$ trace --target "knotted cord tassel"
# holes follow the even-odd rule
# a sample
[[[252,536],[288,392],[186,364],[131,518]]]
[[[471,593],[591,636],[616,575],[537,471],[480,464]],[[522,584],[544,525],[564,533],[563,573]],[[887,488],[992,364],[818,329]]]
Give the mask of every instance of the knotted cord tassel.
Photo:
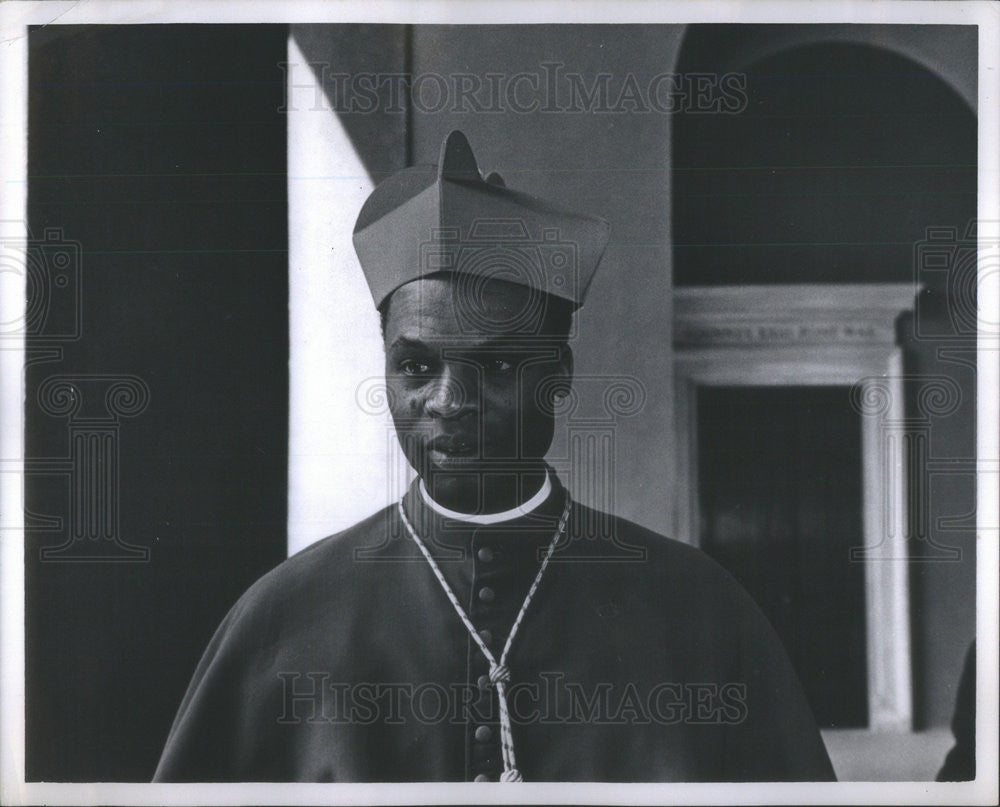
[[[491,683],[495,685],[502,683],[506,684],[510,679],[510,669],[504,664],[496,664],[491,667],[489,675]]]
[[[505,664],[492,664],[489,675],[491,682],[495,685],[497,692],[500,720],[501,747],[504,769],[500,782],[513,782],[522,781],[522,777],[516,766],[512,731],[507,704],[506,687],[510,680],[510,670]]]

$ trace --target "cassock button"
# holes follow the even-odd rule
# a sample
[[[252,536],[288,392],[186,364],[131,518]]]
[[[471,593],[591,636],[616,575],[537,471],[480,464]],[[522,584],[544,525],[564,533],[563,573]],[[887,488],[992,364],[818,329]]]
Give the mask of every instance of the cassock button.
[[[477,556],[480,561],[484,563],[488,563],[494,561],[494,552],[489,546],[483,546],[477,552]]]
[[[474,782],[490,782],[490,777],[485,774],[480,774],[475,777]]]
[[[493,732],[489,726],[481,725],[475,730],[475,739],[481,743],[488,743],[492,738]]]
[[[481,601],[487,603],[492,602],[495,598],[495,593],[493,589],[487,586],[485,586],[478,591],[478,596]]]
[[[493,636],[492,632],[488,629],[484,629],[479,631],[479,635],[482,640],[485,644],[490,645],[493,640]]]
[[[489,675],[480,675],[477,681],[477,684],[480,690],[485,690],[489,689],[491,685],[491,681]]]

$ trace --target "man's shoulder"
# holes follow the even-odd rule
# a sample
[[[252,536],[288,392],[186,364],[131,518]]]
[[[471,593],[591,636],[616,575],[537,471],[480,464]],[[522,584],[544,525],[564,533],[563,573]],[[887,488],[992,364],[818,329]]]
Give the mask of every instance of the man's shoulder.
[[[288,606],[296,607],[317,600],[334,600],[347,594],[348,583],[357,579],[357,570],[367,565],[357,563],[368,552],[372,552],[389,540],[392,530],[393,508],[386,507],[345,529],[316,541],[285,560],[258,579],[241,597],[234,609],[245,613],[263,610],[273,612]]]
[[[633,548],[638,555],[656,565],[667,562],[693,566],[710,574],[721,572],[729,574],[704,551],[691,544],[668,536],[641,525],[622,516],[594,509],[575,502],[569,525],[571,540],[595,540],[604,544],[605,548]]]
[[[575,535],[571,534],[566,545],[568,552],[572,552],[573,543],[594,542],[600,546],[599,551],[594,553],[599,559],[619,562],[606,564],[608,569],[633,578],[636,583],[647,581],[654,585],[655,590],[668,595],[674,592],[686,592],[696,588],[701,592],[700,601],[710,601],[712,593],[724,593],[732,597],[742,598],[747,596],[744,590],[731,573],[703,550],[691,544],[661,534],[623,517],[606,513],[578,504],[574,516],[582,526]]]
[[[272,571],[294,576],[306,570],[313,570],[329,561],[336,561],[354,557],[358,554],[377,547],[389,539],[390,535],[397,529],[398,519],[395,505],[387,506],[345,529],[322,538],[309,545],[292,555]]]

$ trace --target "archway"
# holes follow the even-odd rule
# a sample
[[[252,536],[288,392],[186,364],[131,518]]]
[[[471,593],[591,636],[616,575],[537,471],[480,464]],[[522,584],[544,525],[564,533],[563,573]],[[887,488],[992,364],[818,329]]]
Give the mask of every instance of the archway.
[[[829,430],[858,433],[846,419],[862,417],[846,401],[868,365],[890,381],[899,418],[913,417],[912,402],[924,382],[937,372],[969,399],[974,377],[940,370],[934,340],[896,339],[892,320],[917,302],[943,320],[949,318],[948,273],[921,273],[919,249],[931,228],[955,228],[960,239],[976,212],[975,30],[864,26],[690,26],[678,60],[679,73],[745,73],[747,106],[735,114],[677,116],[673,133],[672,207],[677,318],[675,336],[679,447],[677,475],[681,536],[713,552],[711,500],[731,498],[734,491],[699,492],[699,433],[711,432],[712,408],[699,407],[698,388],[733,385],[732,402],[740,401],[739,386],[769,386],[780,396],[781,388],[835,385],[845,401]],[[951,573],[906,563],[865,563],[866,597],[847,605],[848,592],[828,593],[864,629],[869,729],[903,730],[940,720],[951,685],[944,670],[955,651],[924,627],[929,601],[920,599],[926,577],[969,575],[970,563]],[[894,502],[863,484],[861,497],[831,483],[828,495],[853,497],[831,505],[857,509],[866,534],[855,543],[874,542]],[[835,328],[795,327],[794,308],[831,325],[849,309],[858,320],[874,323],[869,334]],[[975,510],[968,491],[948,502],[939,497],[933,505],[951,513]],[[822,706],[826,727],[857,726],[860,721]],[[877,442],[862,440],[862,466],[880,468]],[[903,519],[929,506],[922,487],[904,507]],[[800,672],[808,690],[821,691],[815,660]],[[974,450],[972,415],[958,428],[960,444]],[[742,457],[762,474],[781,472],[760,455]],[[905,552],[929,536],[913,535],[913,519],[900,538]],[[833,466],[820,473],[864,475],[864,468]],[[905,333],[918,329],[908,315],[896,323]],[[760,569],[733,568],[737,576],[749,581]],[[967,587],[961,609],[975,611]],[[961,624],[957,645],[975,628]],[[774,588],[776,581],[758,577],[755,585]],[[783,635],[794,659],[796,637]],[[701,330],[691,331],[688,313]],[[915,461],[903,455],[900,468]]]

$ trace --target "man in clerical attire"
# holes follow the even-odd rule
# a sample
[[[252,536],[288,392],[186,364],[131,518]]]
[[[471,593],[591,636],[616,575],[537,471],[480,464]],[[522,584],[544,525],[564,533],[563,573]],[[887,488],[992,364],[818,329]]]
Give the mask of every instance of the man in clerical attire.
[[[608,224],[507,188],[496,174],[483,179],[466,137],[455,131],[443,143],[438,165],[408,168],[377,186],[360,213],[353,241],[383,323],[387,399],[401,446],[418,477],[401,501],[291,557],[252,586],[227,615],[204,654],[176,717],[156,774],[156,781],[687,781],[830,780],[834,771],[787,654],[763,615],[732,577],[700,551],[575,502],[544,458],[551,444],[559,398],[569,393],[573,367],[568,334],[608,240]]]

